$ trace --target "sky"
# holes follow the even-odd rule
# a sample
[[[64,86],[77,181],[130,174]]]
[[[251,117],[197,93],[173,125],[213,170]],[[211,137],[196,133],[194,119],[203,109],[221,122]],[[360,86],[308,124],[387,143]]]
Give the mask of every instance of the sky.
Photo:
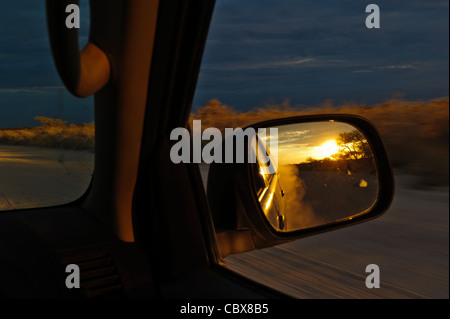
[[[81,99],[74,97],[64,88],[58,76],[52,60],[45,18],[45,0],[26,0],[22,1],[10,0],[1,0],[0,5],[0,128],[36,126],[41,124],[33,118],[39,116],[57,117],[80,124],[94,121],[93,98]],[[87,42],[89,27],[89,14],[87,0],[81,0],[80,5],[80,23],[79,40],[81,47]]]
[[[283,125],[278,128],[278,158],[281,165],[300,163],[309,159],[307,158],[321,159],[328,157],[337,152],[337,149],[331,150],[330,141],[334,142],[333,146],[337,148],[336,142],[341,133],[354,131],[356,128],[346,123],[334,122],[312,122],[310,123],[303,123],[287,125]]]
[[[393,97],[409,99],[430,99],[448,96],[448,67],[449,49],[448,0],[391,0],[383,1],[339,0],[304,1],[294,0],[273,1],[261,0],[219,0],[216,4],[203,60],[194,106],[202,105],[211,98],[216,98],[223,103],[244,110],[289,99],[292,105],[316,106],[330,99],[336,104],[350,101],[365,104],[375,104]],[[369,13],[364,12],[367,4],[376,3],[380,9],[380,29],[366,29],[365,21]]]
[[[411,100],[448,97],[449,58],[448,33],[448,0],[373,0],[369,1],[353,0],[282,0],[278,1],[260,0],[217,0],[208,37],[193,105],[194,109],[215,98],[242,111],[272,103],[280,103],[288,98],[292,105],[316,106],[330,99],[336,104],[350,101],[370,105],[396,96]],[[44,0],[1,0],[0,5],[0,127],[30,126],[40,124],[32,119],[38,115],[64,118],[70,122],[82,123],[94,120],[92,98],[84,99],[74,98],[64,89],[52,62],[46,29]],[[381,29],[366,29],[365,22],[367,15],[365,8],[368,3],[378,3],[381,13]],[[81,0],[80,44],[87,42],[89,23],[87,0]]]

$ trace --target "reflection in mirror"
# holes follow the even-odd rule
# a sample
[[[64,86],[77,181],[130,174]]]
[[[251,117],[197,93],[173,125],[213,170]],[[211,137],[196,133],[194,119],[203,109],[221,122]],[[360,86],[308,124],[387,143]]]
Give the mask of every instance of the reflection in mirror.
[[[313,122],[285,125],[279,126],[277,143],[273,142],[274,136],[258,135],[257,160],[253,165],[254,187],[262,209],[268,221],[278,231],[293,231],[331,223],[352,218],[368,210],[376,201],[378,194],[378,186],[377,169],[370,145],[364,135],[355,127],[346,123],[329,121],[325,122]],[[273,169],[274,162],[278,165]]]

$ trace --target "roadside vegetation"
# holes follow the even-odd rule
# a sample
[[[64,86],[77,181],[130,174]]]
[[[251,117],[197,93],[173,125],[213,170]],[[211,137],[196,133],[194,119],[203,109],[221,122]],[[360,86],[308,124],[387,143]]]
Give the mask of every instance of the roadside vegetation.
[[[39,122],[41,126],[26,128],[0,129],[0,144],[43,147],[76,150],[87,150],[93,152],[94,148],[95,127],[93,123],[78,125],[72,124],[68,125],[66,121],[39,116],[34,119]]]
[[[214,99],[209,101],[205,106],[197,108],[191,115],[191,120],[202,120],[202,128],[215,127],[221,129],[223,133],[225,127],[244,127],[250,124],[271,119],[301,115],[338,113],[353,114],[364,117],[371,121],[377,129],[384,140],[393,168],[398,172],[416,176],[415,186],[425,187],[430,186],[448,186],[449,178],[449,100],[445,98],[428,101],[408,101],[397,99],[393,99],[377,105],[369,106],[349,103],[344,105],[334,105],[330,101],[313,108],[302,106],[293,106],[287,101],[280,104],[272,104],[246,112],[239,112],[232,107]]]
[[[448,186],[449,178],[449,100],[444,98],[427,101],[408,101],[397,99],[390,100],[381,104],[370,106],[354,104],[334,105],[330,101],[316,107],[294,106],[287,101],[280,104],[269,104],[244,113],[215,99],[196,109],[191,114],[190,123],[194,120],[201,120],[203,129],[210,127],[217,127],[223,132],[226,127],[244,127],[253,123],[276,118],[313,114],[342,113],[360,115],[370,120],[378,130],[386,145],[394,169],[417,177],[417,185],[424,186]],[[44,147],[94,151],[94,139],[95,133],[94,122],[80,125],[70,124],[62,120],[39,116],[34,118],[41,125],[29,128],[0,129],[0,144]]]

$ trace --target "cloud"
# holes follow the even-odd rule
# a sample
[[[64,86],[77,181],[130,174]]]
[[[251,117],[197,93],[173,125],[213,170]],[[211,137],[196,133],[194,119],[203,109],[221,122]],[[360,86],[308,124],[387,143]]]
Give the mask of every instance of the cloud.
[[[5,94],[30,93],[37,93],[38,91],[38,90],[31,88],[0,88],[0,94]]]
[[[415,65],[411,64],[407,64],[403,65],[391,65],[375,67],[369,68],[371,69],[366,69],[354,70],[353,73],[371,73],[377,71],[382,71],[401,70],[413,70],[417,68]]]
[[[30,93],[37,94],[50,91],[61,89],[65,90],[65,87],[61,86],[43,86],[41,87],[30,87],[10,88],[0,88],[0,94],[13,94]]]
[[[438,96],[448,96],[448,0],[419,1],[412,0],[407,3],[384,0],[377,2],[381,10],[381,29],[373,30],[365,28],[365,4],[354,0],[332,1],[284,1],[280,3],[266,0],[246,1],[229,0],[217,2],[205,51],[194,104],[201,105],[213,97],[243,110],[263,104],[268,101],[282,101],[289,97],[293,104],[317,105],[328,99],[339,103],[350,101],[369,104],[380,102],[399,92],[405,93],[406,98],[428,99]]]
[[[205,65],[203,68],[206,70],[230,71],[245,70],[252,70],[272,68],[289,67],[296,66],[314,61],[316,59],[310,58],[294,58],[296,59],[291,59],[275,61],[271,62],[251,63],[246,63],[240,62],[236,63],[232,62],[219,64],[213,65],[215,64]]]
[[[415,66],[411,64],[406,64],[408,65],[393,65],[378,67],[375,69],[382,70],[389,70],[398,69],[402,70],[407,69],[413,69],[417,68]]]

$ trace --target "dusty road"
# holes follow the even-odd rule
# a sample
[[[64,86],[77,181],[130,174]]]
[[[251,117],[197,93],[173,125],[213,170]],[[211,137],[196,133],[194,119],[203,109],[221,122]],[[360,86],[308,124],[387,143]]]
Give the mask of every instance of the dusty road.
[[[399,182],[392,207],[382,216],[377,219],[354,226],[302,239],[283,245],[271,248],[228,257],[226,261],[230,268],[255,280],[276,288],[297,298],[324,298],[328,299],[341,298],[449,298],[449,196],[448,189],[429,191],[407,189],[402,177],[398,177]],[[365,284],[366,276],[365,269],[368,264],[377,264],[380,269],[380,288],[368,289]]]
[[[226,262],[230,268],[254,280],[275,288],[297,298],[334,299],[345,298],[350,299],[371,298],[449,298],[449,188],[430,190],[412,190],[409,176],[396,175],[396,193],[392,206],[383,216],[371,221],[350,227],[302,239],[283,245],[227,257]],[[380,288],[368,289],[365,284],[366,276],[365,269],[368,264],[377,264],[380,269]],[[200,169],[205,183],[208,169],[205,165]]]
[[[390,210],[376,220],[339,230],[306,238],[280,246],[227,257],[226,261],[230,268],[251,278],[298,298],[449,298],[449,188],[431,191],[415,190],[408,187],[407,176],[397,176],[397,189],[395,198]],[[93,154],[88,153],[5,146],[0,146],[0,210],[35,207],[59,204],[73,200],[83,193],[91,178]],[[368,264],[377,264],[380,268],[380,288],[368,289],[365,285],[366,274],[365,269]],[[208,167],[201,166],[202,175],[206,183]]]
[[[8,146],[0,145],[0,210],[4,210],[50,206],[62,204],[78,199],[88,187],[92,175],[94,154],[82,151],[66,151],[33,147]]]

